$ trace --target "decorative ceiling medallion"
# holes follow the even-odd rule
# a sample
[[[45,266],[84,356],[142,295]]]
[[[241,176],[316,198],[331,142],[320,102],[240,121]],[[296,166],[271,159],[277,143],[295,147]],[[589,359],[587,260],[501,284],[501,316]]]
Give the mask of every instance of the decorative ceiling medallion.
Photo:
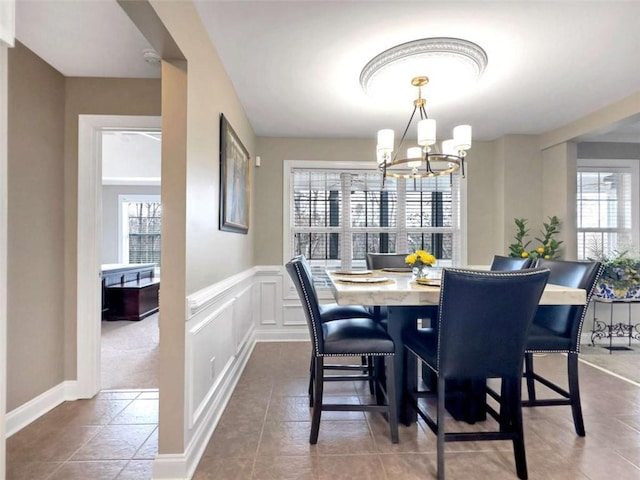
[[[444,37],[435,37],[416,40],[395,46],[377,55],[366,64],[360,75],[360,84],[366,94],[371,95],[373,90],[372,86],[380,73],[395,66],[399,66],[407,62],[416,62],[434,60],[444,62],[451,60],[464,70],[456,69],[457,77],[463,74],[471,76],[474,81],[480,78],[487,65],[487,54],[481,47],[474,43],[463,39]]]

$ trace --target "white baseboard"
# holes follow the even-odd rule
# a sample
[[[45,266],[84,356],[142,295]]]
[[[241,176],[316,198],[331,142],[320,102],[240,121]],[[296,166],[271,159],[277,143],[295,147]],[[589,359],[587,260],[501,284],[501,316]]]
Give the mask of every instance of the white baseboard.
[[[7,438],[11,436],[43,415],[47,413],[65,401],[72,400],[77,400],[76,389],[77,391],[76,381],[65,381],[55,386],[29,401],[6,414],[6,434]]]

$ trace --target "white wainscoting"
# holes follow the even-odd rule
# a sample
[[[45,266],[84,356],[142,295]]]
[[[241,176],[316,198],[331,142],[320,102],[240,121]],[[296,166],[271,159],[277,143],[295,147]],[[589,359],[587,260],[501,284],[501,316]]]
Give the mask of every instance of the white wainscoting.
[[[283,266],[257,266],[196,292],[188,297],[186,303],[186,409],[187,449],[183,455],[158,455],[154,462],[153,479],[190,478],[193,473],[237,383],[256,343],[262,341],[305,341],[310,337],[300,302]]]

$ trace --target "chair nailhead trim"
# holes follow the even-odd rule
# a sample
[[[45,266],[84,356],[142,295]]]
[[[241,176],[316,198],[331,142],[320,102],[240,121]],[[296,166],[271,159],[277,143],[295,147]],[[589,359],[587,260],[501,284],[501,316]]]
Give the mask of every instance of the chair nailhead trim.
[[[293,264],[303,292],[309,313],[312,318],[312,328],[314,339],[314,351],[318,357],[318,337],[316,329],[316,321],[313,316],[314,316],[314,312],[311,306],[309,299],[308,294],[301,276],[299,263],[295,262]]]
[[[358,354],[350,353],[336,353],[328,354],[324,353],[316,354],[317,357],[348,357],[371,356],[393,356],[396,354],[392,352],[393,353],[356,353]]]

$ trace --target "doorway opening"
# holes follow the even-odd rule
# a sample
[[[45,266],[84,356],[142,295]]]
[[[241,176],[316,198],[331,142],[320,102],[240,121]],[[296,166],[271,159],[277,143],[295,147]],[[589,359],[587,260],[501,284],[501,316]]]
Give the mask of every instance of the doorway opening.
[[[158,389],[159,349],[158,317],[161,258],[161,233],[162,207],[160,194],[161,160],[161,132],[157,130],[139,130],[106,129],[101,131],[102,171],[102,236],[102,311],[101,334],[101,390],[140,389]]]
[[[161,118],[156,116],[79,115],[78,198],[77,269],[77,398],[92,398],[101,388],[101,377],[103,365],[101,361],[102,333],[102,293],[101,276],[103,260],[103,194],[102,190],[103,168],[103,146],[108,132],[125,131],[136,131],[139,137],[143,133],[156,136],[160,131]],[[122,176],[122,178],[141,177],[134,172]],[[159,172],[156,181],[159,186]]]

